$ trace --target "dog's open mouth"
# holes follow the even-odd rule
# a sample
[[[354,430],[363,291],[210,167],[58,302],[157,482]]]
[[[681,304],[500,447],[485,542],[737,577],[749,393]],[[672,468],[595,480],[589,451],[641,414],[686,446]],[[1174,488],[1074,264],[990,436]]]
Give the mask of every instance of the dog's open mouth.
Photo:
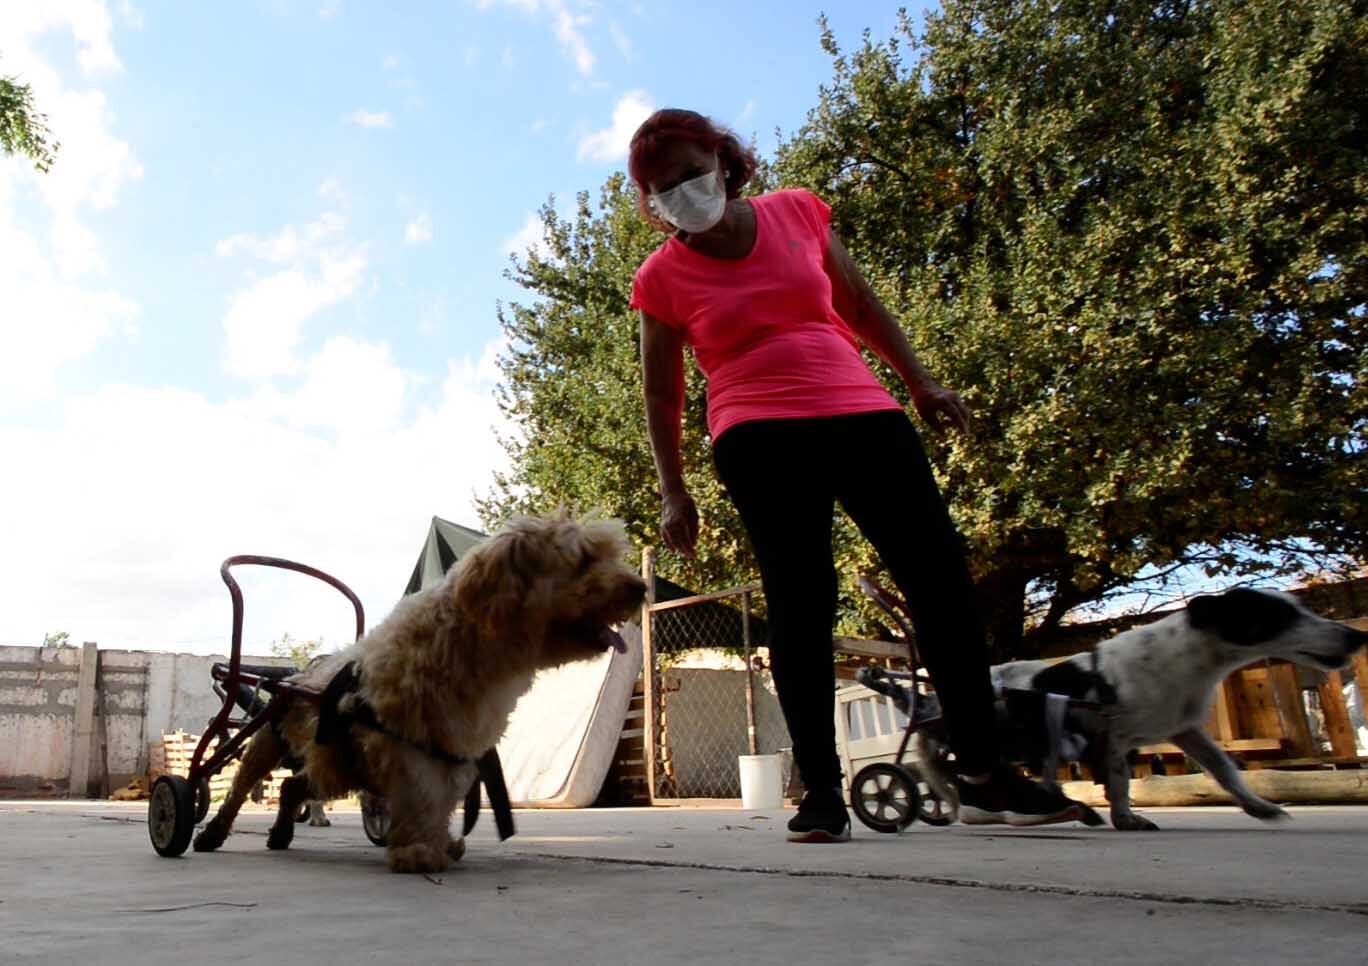
[[[622,637],[609,624],[586,620],[568,624],[566,630],[568,636],[585,645],[599,651],[615,650],[619,653],[626,653],[627,647]]]
[[[627,650],[626,643],[619,633],[610,626],[604,625],[599,634],[599,640],[603,650],[613,650],[619,653],[625,654]]]

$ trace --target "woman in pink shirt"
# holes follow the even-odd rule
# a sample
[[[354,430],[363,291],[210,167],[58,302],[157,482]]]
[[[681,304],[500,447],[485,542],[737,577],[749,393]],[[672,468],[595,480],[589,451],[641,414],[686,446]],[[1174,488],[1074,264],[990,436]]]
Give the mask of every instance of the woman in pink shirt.
[[[680,442],[686,344],[707,381],[708,422],[716,469],[746,528],[759,566],[768,608],[772,671],[806,793],[789,827],[792,841],[844,841],[850,834],[835,743],[832,636],[838,590],[830,536],[837,502],[876,549],[913,611],[919,648],[940,697],[958,766],[962,821],[1027,825],[1072,819],[1075,805],[1000,764],[986,646],[962,546],[911,421],[865,365],[858,344],[867,344],[904,379],[920,417],[935,429],[968,430],[969,414],[959,395],[937,383],[916,358],[902,329],[884,308],[832,230],[828,207],[809,191],[787,190],[748,199],[738,197],[755,170],[755,158],[732,134],[692,111],[656,111],[633,136],[629,164],[645,219],[670,235],[636,272],[630,305],[640,312],[647,422],[662,493],[662,537],[672,550],[691,556],[698,538],[699,516],[682,480]]]

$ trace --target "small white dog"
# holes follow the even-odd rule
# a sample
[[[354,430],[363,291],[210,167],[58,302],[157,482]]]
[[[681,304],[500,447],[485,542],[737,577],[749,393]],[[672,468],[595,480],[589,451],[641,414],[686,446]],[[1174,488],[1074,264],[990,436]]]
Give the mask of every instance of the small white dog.
[[[1157,825],[1132,811],[1129,798],[1129,751],[1146,744],[1170,741],[1211,775],[1249,815],[1267,820],[1285,816],[1283,809],[1255,794],[1243,781],[1235,763],[1203,730],[1219,685],[1232,672],[1262,658],[1278,658],[1322,670],[1342,669],[1368,641],[1366,633],[1315,615],[1294,597],[1277,592],[1236,589],[1221,594],[1192,598],[1186,609],[1154,623],[1127,631],[1097,645],[1096,655],[1082,652],[1059,663],[1024,661],[997,665],[992,672],[1002,687],[1054,693],[1107,705],[1109,724],[1105,738],[1105,786],[1113,827],[1123,830],[1154,830]],[[919,756],[934,772],[936,757],[919,734]],[[952,789],[944,774],[926,776],[938,793]]]

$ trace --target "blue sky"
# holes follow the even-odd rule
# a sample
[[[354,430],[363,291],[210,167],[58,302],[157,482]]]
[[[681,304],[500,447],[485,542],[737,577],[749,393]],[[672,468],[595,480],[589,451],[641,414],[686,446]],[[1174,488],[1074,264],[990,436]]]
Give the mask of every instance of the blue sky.
[[[386,4],[341,0],[270,0],[218,5],[84,0],[0,6],[0,72],[29,82],[62,147],[52,173],[40,177],[18,158],[0,162],[0,645],[33,644],[54,629],[106,645],[210,652],[223,648],[229,610],[216,565],[228,553],[288,555],[330,570],[356,587],[375,619],[393,604],[433,513],[475,525],[471,502],[500,464],[493,359],[500,345],[494,304],[520,295],[502,276],[510,252],[536,242],[534,211],[553,193],[565,204],[621,167],[629,133],[654,106],[687,106],[708,113],[773,151],[776,129],[795,130],[831,73],[815,27],[822,6],[793,0],[739,4],[529,0]],[[259,645],[283,634],[344,639],[347,618],[329,596],[288,578],[248,579],[248,641]],[[826,12],[843,47],[893,31],[897,3],[844,1]]]

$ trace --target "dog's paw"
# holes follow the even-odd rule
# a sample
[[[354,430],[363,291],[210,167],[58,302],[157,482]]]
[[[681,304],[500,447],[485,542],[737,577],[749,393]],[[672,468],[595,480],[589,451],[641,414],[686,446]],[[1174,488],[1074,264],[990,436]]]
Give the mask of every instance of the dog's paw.
[[[1160,828],[1153,822],[1135,813],[1125,813],[1120,815],[1112,814],[1112,824],[1115,829],[1125,831],[1156,831]]]
[[[387,860],[390,871],[397,873],[441,873],[446,871],[450,863],[447,851],[434,848],[425,843],[418,843],[402,846],[390,846],[387,850]]]
[[[449,840],[447,848],[447,855],[451,862],[459,862],[464,855],[466,850],[465,838],[453,838]]]
[[[275,850],[285,850],[289,848],[292,842],[293,834],[293,824],[286,826],[272,826],[268,834],[266,844],[268,849]]]
[[[206,825],[193,840],[193,850],[197,852],[209,852],[218,849],[226,840],[228,834],[227,829],[215,820]]]
[[[1093,808],[1083,803],[1076,803],[1078,811],[1078,820],[1083,824],[1090,827],[1096,827],[1106,825],[1105,821],[1101,815]]]
[[[1255,802],[1244,805],[1244,811],[1249,815],[1264,821],[1275,821],[1290,820],[1291,816],[1280,805],[1261,799]]]

